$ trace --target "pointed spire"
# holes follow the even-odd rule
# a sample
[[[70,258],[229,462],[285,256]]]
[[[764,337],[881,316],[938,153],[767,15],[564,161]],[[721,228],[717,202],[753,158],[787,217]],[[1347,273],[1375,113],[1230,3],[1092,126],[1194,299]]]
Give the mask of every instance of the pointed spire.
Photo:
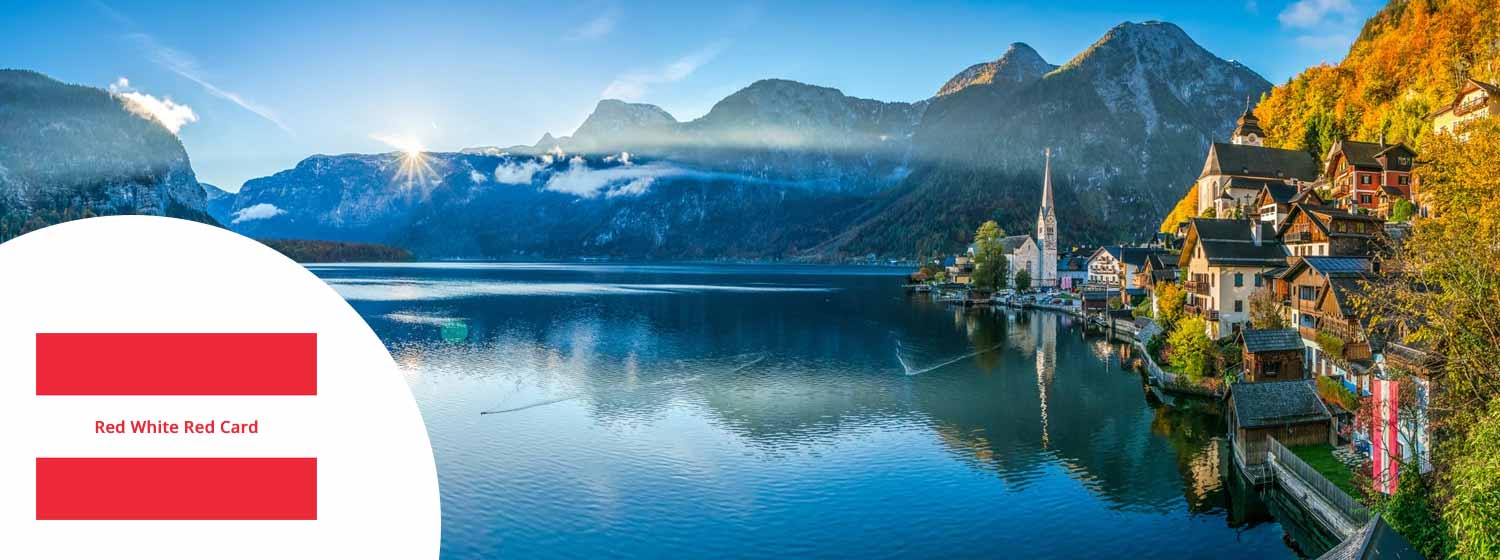
[[[1052,185],[1050,175],[1050,147],[1045,149],[1045,158],[1044,182],[1040,213],[1044,215],[1051,213],[1053,205],[1053,196]]]

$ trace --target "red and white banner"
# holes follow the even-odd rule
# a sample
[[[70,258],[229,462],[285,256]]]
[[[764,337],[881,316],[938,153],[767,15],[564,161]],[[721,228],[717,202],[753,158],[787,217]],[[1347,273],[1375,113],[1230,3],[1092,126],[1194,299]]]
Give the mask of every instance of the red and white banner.
[[[85,219],[45,228],[0,245],[0,426],[0,554],[0,558],[300,559],[353,558],[432,559],[438,557],[441,521],[435,465],[423,420],[404,378],[386,348],[349,304],[314,274],[260,243],[219,228],[173,219],[132,216]]]

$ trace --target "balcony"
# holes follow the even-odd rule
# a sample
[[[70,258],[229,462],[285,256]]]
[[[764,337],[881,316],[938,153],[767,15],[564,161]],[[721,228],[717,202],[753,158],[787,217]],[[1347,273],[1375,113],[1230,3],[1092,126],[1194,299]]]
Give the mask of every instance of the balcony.
[[[1188,304],[1184,306],[1184,314],[1200,316],[1208,321],[1219,321],[1219,311],[1207,309],[1205,306],[1197,304]]]
[[[1312,235],[1311,231],[1307,231],[1292,231],[1287,233],[1284,237],[1284,242],[1312,242]]]
[[[1206,296],[1210,295],[1209,287],[1207,283],[1200,280],[1190,280],[1182,282],[1184,289],[1191,293]]]

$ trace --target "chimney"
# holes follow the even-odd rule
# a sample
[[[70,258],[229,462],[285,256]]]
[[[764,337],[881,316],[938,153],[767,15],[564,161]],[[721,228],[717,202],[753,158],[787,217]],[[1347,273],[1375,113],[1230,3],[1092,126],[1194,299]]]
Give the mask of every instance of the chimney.
[[[1261,222],[1258,220],[1251,220],[1250,223],[1251,233],[1253,244],[1258,247],[1262,245],[1262,231]]]

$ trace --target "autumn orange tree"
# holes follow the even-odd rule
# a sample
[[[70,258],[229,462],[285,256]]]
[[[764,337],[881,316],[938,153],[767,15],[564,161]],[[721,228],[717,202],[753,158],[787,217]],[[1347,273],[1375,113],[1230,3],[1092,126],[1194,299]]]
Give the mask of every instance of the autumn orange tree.
[[[1500,5],[1494,0],[1394,0],[1367,22],[1341,64],[1313,66],[1274,90],[1255,109],[1266,132],[1268,145],[1292,149],[1304,149],[1321,158],[1336,139],[1345,138],[1367,141],[1403,142],[1420,150],[1432,132],[1427,116],[1443,104],[1451,102],[1467,77],[1495,82],[1500,76]]]

